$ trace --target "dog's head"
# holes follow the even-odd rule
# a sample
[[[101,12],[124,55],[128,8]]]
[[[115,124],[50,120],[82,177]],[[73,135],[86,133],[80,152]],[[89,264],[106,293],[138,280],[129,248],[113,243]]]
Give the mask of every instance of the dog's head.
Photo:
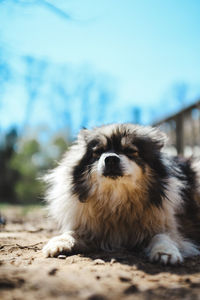
[[[81,131],[78,138],[78,142],[84,147],[84,154],[73,170],[73,192],[79,195],[79,200],[83,202],[86,201],[89,194],[93,188],[103,184],[115,186],[121,183],[126,184],[126,182],[131,183],[133,187],[143,180],[147,173],[152,175],[159,174],[161,177],[166,175],[161,162],[161,158],[160,151],[164,144],[166,139],[165,135],[155,128],[141,126],[130,124],[113,124],[96,128],[92,130],[85,129]]]

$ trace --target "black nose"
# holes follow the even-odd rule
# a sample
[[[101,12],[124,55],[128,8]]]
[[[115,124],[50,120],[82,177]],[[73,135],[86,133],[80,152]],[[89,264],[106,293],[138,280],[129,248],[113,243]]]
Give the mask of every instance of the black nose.
[[[108,155],[105,159],[105,164],[107,168],[111,168],[116,167],[119,163],[120,160],[119,157],[118,157],[114,155],[110,155],[109,157]]]

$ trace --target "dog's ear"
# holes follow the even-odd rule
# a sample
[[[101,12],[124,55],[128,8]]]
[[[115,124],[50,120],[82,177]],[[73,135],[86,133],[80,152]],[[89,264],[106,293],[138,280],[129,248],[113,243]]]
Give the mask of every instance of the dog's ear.
[[[80,141],[84,141],[87,145],[88,143],[88,145],[92,143],[93,145],[97,143],[98,141],[98,137],[95,132],[94,130],[91,130],[84,128],[79,132],[78,139]]]
[[[150,136],[155,145],[158,150],[161,150],[165,145],[168,139],[165,133],[161,131],[160,130],[160,129],[154,127],[153,129],[153,126],[150,132]]]
[[[89,140],[90,134],[90,130],[84,127],[84,128],[81,129],[78,135],[78,139],[81,140],[83,140],[87,142]]]
[[[136,135],[140,142],[140,145],[142,140],[144,144],[149,143],[151,144],[153,148],[157,150],[161,150],[165,145],[167,141],[167,137],[165,133],[164,133],[159,129],[155,127],[145,126],[140,126],[136,128]]]

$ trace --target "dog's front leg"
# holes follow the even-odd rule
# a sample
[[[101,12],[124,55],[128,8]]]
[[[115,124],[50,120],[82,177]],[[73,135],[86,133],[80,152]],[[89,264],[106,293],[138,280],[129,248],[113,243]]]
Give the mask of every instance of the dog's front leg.
[[[73,231],[69,231],[67,232],[66,232],[61,235],[51,238],[48,242],[43,248],[43,252],[46,257],[55,257],[59,255],[61,253],[69,254],[73,251],[77,250],[83,246],[83,242],[79,242],[81,241],[76,237],[76,235]]]
[[[147,252],[150,259],[150,261],[156,261],[165,264],[175,264],[183,262],[183,259],[182,255],[179,250],[177,243],[171,239],[169,235],[165,234],[156,234],[152,239],[147,249]]]

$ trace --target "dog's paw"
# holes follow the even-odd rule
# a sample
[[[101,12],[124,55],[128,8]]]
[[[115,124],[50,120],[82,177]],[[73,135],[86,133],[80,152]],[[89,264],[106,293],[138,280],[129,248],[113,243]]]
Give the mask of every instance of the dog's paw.
[[[183,261],[183,257],[178,248],[175,242],[172,241],[167,235],[163,234],[159,234],[153,238],[151,243],[149,247],[148,248],[148,253],[150,261],[154,262],[158,262],[164,264],[175,264],[182,263]]]
[[[177,249],[159,249],[161,250],[156,250],[151,252],[150,255],[150,261],[154,262],[158,262],[164,264],[176,264],[181,263],[183,262],[183,258],[179,250]]]
[[[43,248],[42,250],[43,254],[47,257],[55,257],[64,252],[69,253],[71,252],[75,244],[75,240],[74,237],[69,234],[65,234],[58,236],[51,239],[49,241]]]

